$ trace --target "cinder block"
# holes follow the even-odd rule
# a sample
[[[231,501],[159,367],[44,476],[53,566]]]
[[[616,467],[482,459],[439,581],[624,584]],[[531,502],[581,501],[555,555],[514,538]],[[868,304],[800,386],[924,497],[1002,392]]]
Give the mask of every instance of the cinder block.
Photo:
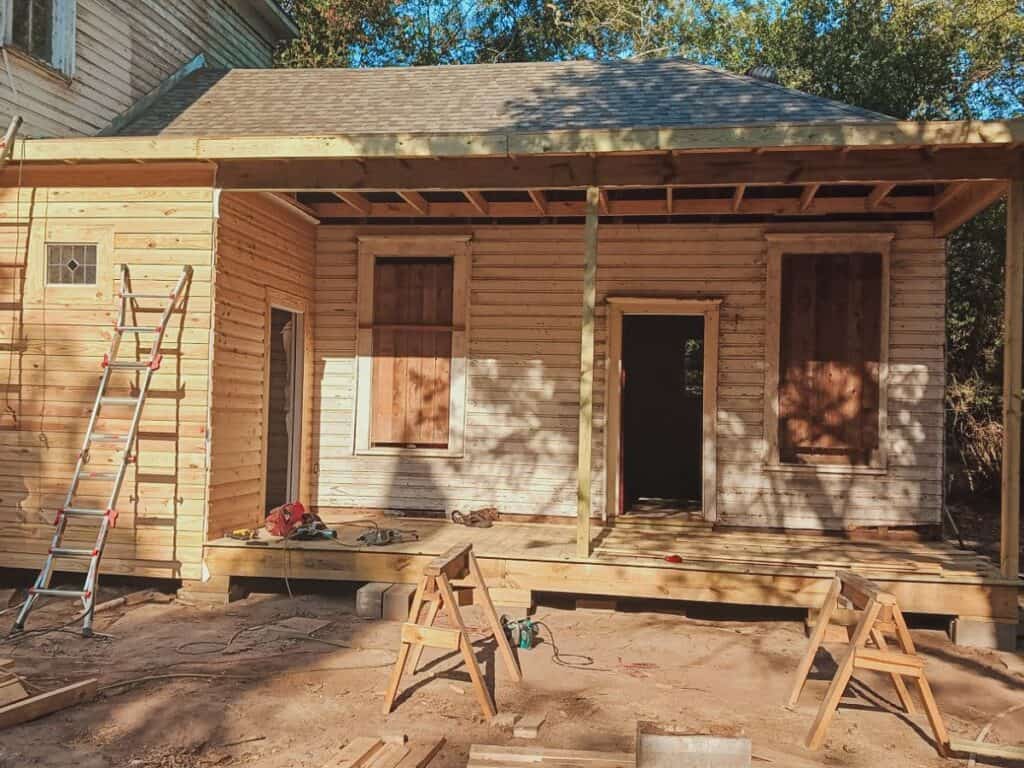
[[[960,645],[1014,652],[1016,648],[1018,623],[993,621],[994,620],[957,617],[950,623],[950,636],[953,642]]]
[[[410,584],[394,584],[383,594],[382,618],[387,621],[408,621],[412,602],[417,586]]]
[[[372,582],[360,587],[356,593],[356,615],[362,618],[376,620],[381,619],[383,614],[383,596],[392,585],[390,583]]]

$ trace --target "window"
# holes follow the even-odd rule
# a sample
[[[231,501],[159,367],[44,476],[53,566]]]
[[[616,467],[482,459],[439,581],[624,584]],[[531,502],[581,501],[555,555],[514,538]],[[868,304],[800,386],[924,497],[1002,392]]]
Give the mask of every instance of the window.
[[[361,238],[358,283],[359,340],[357,382],[356,451],[372,453],[399,453],[411,451],[449,456],[461,454],[465,407],[465,357],[466,283],[468,272],[468,237],[427,236],[413,237],[378,236]]]
[[[48,243],[46,247],[47,268],[46,279],[47,285],[97,285],[97,246],[93,244],[60,244]]]
[[[453,263],[451,259],[397,258],[379,260],[374,266],[373,323],[373,382],[371,443],[375,446],[447,448],[449,437],[449,412],[452,341],[452,297]]]
[[[888,241],[858,242],[857,234],[846,238],[811,236],[791,238],[777,243],[769,258],[769,308],[773,338],[769,339],[766,420],[771,464],[795,466],[877,469],[885,466],[885,380],[887,363]]]
[[[58,70],[68,77],[74,76],[76,24],[76,0],[0,0],[0,29],[3,33],[3,42]]]

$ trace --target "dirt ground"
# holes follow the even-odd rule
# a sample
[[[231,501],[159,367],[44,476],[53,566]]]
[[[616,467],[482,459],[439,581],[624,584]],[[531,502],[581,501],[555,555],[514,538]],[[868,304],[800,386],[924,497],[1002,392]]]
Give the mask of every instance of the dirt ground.
[[[553,632],[563,663],[555,663],[550,640],[520,654],[526,683],[515,687],[494,655],[475,608],[465,609],[490,681],[496,676],[498,711],[547,714],[537,741],[515,740],[510,731],[484,723],[459,658],[426,652],[426,669],[405,685],[395,713],[385,719],[381,712],[384,688],[397,647],[398,623],[365,621],[354,617],[352,591],[304,594],[257,594],[226,607],[212,608],[182,604],[142,605],[98,615],[96,629],[107,636],[86,640],[70,632],[37,635],[0,645],[0,656],[16,659],[16,671],[44,690],[96,675],[104,687],[147,675],[159,678],[104,690],[96,700],[0,733],[0,768],[75,766],[79,768],[196,768],[200,766],[245,766],[253,768],[322,768],[351,737],[403,732],[413,739],[448,739],[434,766],[463,768],[471,743],[631,751],[638,719],[674,723],[696,732],[750,736],[754,745],[794,756],[792,764],[874,768],[878,766],[947,766],[964,762],[937,759],[925,717],[898,715],[889,679],[867,674],[854,681],[822,751],[814,755],[800,748],[826,686],[821,675],[834,661],[823,654],[796,710],[783,707],[805,640],[799,616],[723,618],[673,603],[631,607],[616,613],[574,611],[568,603],[541,605],[535,613]],[[972,739],[993,716],[1024,701],[1021,657],[954,647],[940,630],[914,630],[950,732]],[[315,635],[336,645],[286,637],[262,626],[295,616],[322,618],[332,623]],[[1024,742],[1024,710],[998,720],[989,739],[1006,745]],[[34,613],[29,628],[63,624],[73,613],[67,605],[45,606]],[[756,766],[783,766],[777,756],[775,762],[755,761]],[[0,616],[5,631],[13,615]],[[211,677],[162,677],[189,673]]]

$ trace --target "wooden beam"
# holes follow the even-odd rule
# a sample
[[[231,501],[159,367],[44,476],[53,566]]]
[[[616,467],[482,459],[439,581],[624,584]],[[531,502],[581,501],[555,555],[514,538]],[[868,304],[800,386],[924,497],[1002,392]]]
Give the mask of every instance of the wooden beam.
[[[537,189],[530,189],[528,192],[529,196],[537,210],[542,215],[547,215],[548,209],[548,201],[544,191]]]
[[[419,192],[408,190],[397,190],[397,194],[410,206],[419,214],[425,216],[429,215],[430,211],[430,204]]]
[[[583,280],[583,303],[582,307],[577,476],[578,481],[577,534],[576,553],[578,557],[589,558],[591,553],[592,468],[593,415],[596,294],[600,192],[596,186],[587,189],[583,250],[584,259]]]
[[[820,187],[820,183],[811,183],[813,184],[806,185],[801,192],[799,204],[799,212],[806,212],[813,202]]]
[[[579,157],[452,158],[443,161],[415,159],[317,160],[246,160],[221,162],[217,183],[225,189],[277,191],[302,190],[350,190],[371,191],[415,188],[421,190],[584,189],[589,186],[612,188],[679,186],[734,187],[740,185],[835,183],[939,183],[958,180],[1003,180],[1024,173],[1024,153],[999,147],[976,147],[968,149],[951,149],[929,157],[918,151],[895,149],[857,151],[841,157],[837,152],[797,151],[768,152],[756,158],[752,153],[722,152],[695,154],[599,155],[595,158]],[[18,180],[8,167],[3,177]]]
[[[892,183],[877,184],[868,196],[868,208],[872,210],[877,209],[884,199],[889,195],[896,185]]]
[[[673,202],[674,192],[672,187],[666,187],[666,198],[665,202],[666,208],[666,212],[671,215],[673,211]]]
[[[603,215],[607,215],[609,212],[609,201],[607,191],[602,189],[600,192],[600,204],[599,202],[600,211]]]
[[[996,201],[1005,194],[1006,184],[1001,182],[989,183],[966,183],[959,185],[957,194],[950,196],[943,205],[935,210],[934,223],[936,236],[943,237],[949,234]]]
[[[677,215],[728,215],[734,213],[753,215],[823,215],[847,213],[870,213],[866,197],[821,197],[815,199],[807,210],[801,211],[799,200],[795,198],[744,198],[738,211],[732,198],[673,198],[671,212],[666,207],[667,200],[659,199],[625,200],[609,200],[607,215],[628,217],[662,215],[670,212]],[[537,209],[532,201],[515,202],[493,202],[489,204],[487,216],[497,218],[525,218],[539,216]],[[887,213],[926,213],[932,210],[932,196],[902,196],[890,200],[885,209]],[[468,218],[479,214],[479,210],[469,202],[456,203],[431,203],[431,215],[435,217]],[[553,217],[581,217],[585,215],[585,203],[581,201],[549,201],[546,215]],[[403,203],[374,203],[368,215],[376,218],[409,217],[408,206]],[[314,206],[317,215],[323,218],[351,218],[359,215],[351,207],[337,203],[322,203]]]
[[[732,198],[731,205],[732,212],[738,212],[743,201],[746,188],[746,184],[740,184],[735,187]]]
[[[481,216],[489,216],[490,204],[484,197],[481,192],[473,190],[462,190],[462,193],[468,201]]]
[[[1001,572],[1005,578],[1016,578],[1020,570],[1020,552],[1022,399],[1024,395],[1024,372],[1021,367],[1024,356],[1024,179],[1016,179],[1011,183],[1007,206],[1007,244],[1005,274],[1005,301],[1003,419],[1004,425],[1001,491]]]
[[[357,192],[339,191],[334,191],[333,194],[346,204],[355,209],[363,216],[369,216],[372,209],[372,204],[365,196]]]
[[[934,201],[934,209],[937,210],[947,204],[966,189],[966,182],[949,183],[944,187],[940,193],[935,196]]]
[[[28,161],[217,160],[227,159],[419,157],[423,158],[544,154],[567,154],[769,148],[914,147],[929,146],[1010,145],[1024,141],[1024,119],[993,121],[897,121],[820,124],[791,124],[635,129],[597,129],[471,133],[408,134],[260,135],[201,137],[164,136],[130,137],[77,137],[69,139],[23,139],[16,142],[14,156]]]

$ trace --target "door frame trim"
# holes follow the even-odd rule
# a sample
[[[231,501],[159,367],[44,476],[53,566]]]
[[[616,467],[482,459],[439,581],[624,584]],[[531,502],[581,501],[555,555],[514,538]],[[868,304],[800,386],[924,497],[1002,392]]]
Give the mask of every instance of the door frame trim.
[[[623,317],[627,315],[700,316],[704,321],[704,365],[702,415],[702,513],[705,520],[711,522],[718,521],[717,488],[717,434],[719,343],[721,298],[611,297],[607,297],[608,338],[606,359],[605,400],[607,415],[607,427],[604,432],[605,448],[605,497],[601,517],[606,521],[621,508],[620,468],[622,341]]]

